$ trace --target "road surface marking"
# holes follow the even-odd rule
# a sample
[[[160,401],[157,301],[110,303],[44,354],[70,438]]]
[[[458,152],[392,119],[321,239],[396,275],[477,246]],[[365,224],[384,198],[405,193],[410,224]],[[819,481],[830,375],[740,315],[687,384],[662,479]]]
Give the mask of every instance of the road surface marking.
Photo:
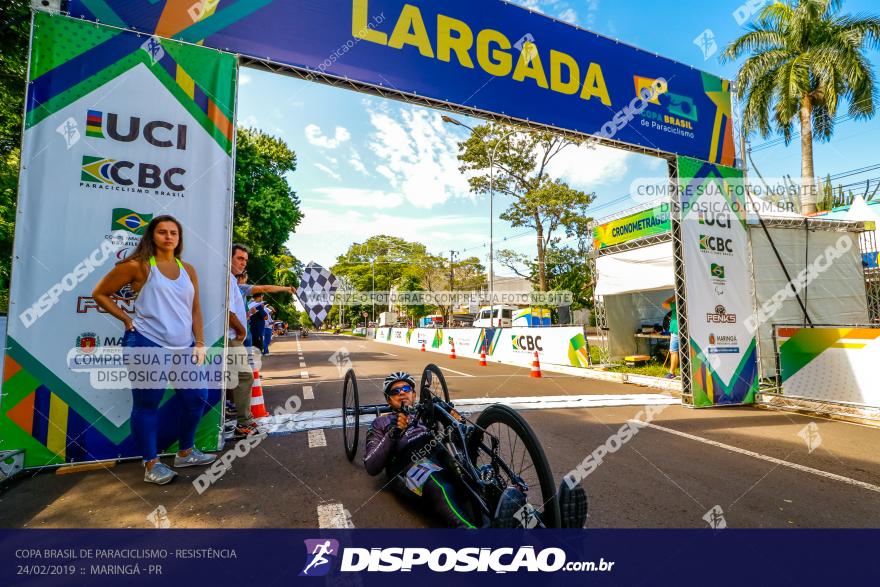
[[[398,355],[386,352],[381,352],[381,354],[387,355],[389,356],[398,357]]]
[[[517,397],[487,398],[477,398],[454,400],[456,406],[460,411],[473,413],[483,411],[490,405],[498,403],[506,405],[518,410],[585,408],[624,406],[665,405],[680,405],[680,399],[662,394],[608,394],[604,395]],[[306,411],[269,417],[261,425],[270,436],[289,434],[321,428],[340,428],[342,424],[341,410],[337,408]],[[375,414],[363,414],[360,418],[360,426],[368,426],[375,418]]]
[[[307,379],[309,378],[309,374],[308,371],[301,371],[300,375],[302,379]]]
[[[314,399],[313,389],[312,386],[303,386],[303,398],[306,399]]]
[[[304,361],[300,361],[299,365],[301,369],[306,367],[306,363]]]
[[[445,367],[440,366],[440,369],[461,375],[467,377],[474,377],[476,376],[470,374],[458,371]]]
[[[318,524],[318,528],[345,528],[349,527],[345,510],[341,503],[330,503],[317,506]]]
[[[323,429],[319,428],[318,429],[308,430],[308,443],[310,448],[321,447],[325,447],[327,446],[325,434]]]
[[[650,423],[639,422],[630,420],[639,424],[685,438],[718,447],[732,452],[749,456],[772,463],[833,480],[856,486],[872,491],[880,493],[880,486],[875,485],[836,474],[776,458],[701,437]]]

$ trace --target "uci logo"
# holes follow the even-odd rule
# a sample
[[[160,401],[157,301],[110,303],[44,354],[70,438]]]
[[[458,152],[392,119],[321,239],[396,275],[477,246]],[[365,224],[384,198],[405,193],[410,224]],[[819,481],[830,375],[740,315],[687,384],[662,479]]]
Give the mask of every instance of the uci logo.
[[[165,148],[175,147],[179,150],[186,150],[187,140],[187,126],[182,124],[175,124],[164,121],[151,121],[141,125],[140,117],[130,116],[125,131],[120,130],[119,116],[115,113],[106,112],[106,123],[103,112],[94,110],[87,110],[86,136],[96,138],[108,138],[121,142],[134,142],[140,135],[150,144],[156,147]]]
[[[543,351],[541,340],[541,336],[521,335],[520,336],[512,335],[512,344],[513,350],[526,351]]]
[[[725,214],[715,214],[708,212],[700,211],[698,214],[699,224],[710,226],[716,226],[722,228],[731,228],[731,220],[729,215]]]
[[[82,161],[81,182],[105,184],[124,186],[135,186],[144,189],[158,189],[163,187],[176,192],[185,190],[179,178],[187,172],[183,169],[178,167],[169,168],[163,172],[159,166],[148,163],[141,163],[137,164],[127,161],[120,161],[99,157],[84,155]]]
[[[732,239],[707,235],[699,235],[699,247],[701,251],[709,251],[725,255],[733,255],[733,246]]]

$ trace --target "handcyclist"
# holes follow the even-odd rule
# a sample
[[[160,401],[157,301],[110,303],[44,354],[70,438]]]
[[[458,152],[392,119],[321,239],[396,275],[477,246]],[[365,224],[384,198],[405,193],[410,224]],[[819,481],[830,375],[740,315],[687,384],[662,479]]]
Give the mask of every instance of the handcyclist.
[[[473,528],[485,526],[478,516],[461,498],[462,492],[457,490],[452,465],[438,446],[439,442],[423,423],[406,412],[415,404],[415,381],[407,372],[394,372],[384,379],[383,393],[393,412],[377,417],[373,422],[366,438],[365,467],[369,475],[378,475],[384,468],[394,490],[409,499],[419,502],[423,508],[435,513],[449,526],[459,528]],[[517,517],[526,504],[526,496],[515,487],[507,487],[503,492],[490,526],[511,528],[520,527]],[[562,483],[559,495],[564,527],[583,528],[586,517],[586,495],[581,487],[571,490]]]
[[[415,381],[409,373],[398,371],[385,377],[383,390],[385,397],[393,412],[377,417],[373,422],[366,439],[365,468],[370,475],[378,475],[384,468],[391,481],[392,488],[402,495],[421,502],[425,508],[437,513],[448,526],[459,528],[474,528],[479,526],[472,513],[461,505],[456,490],[448,472],[437,461],[436,448],[437,441],[424,424],[405,412],[406,408],[413,406],[415,401]]]

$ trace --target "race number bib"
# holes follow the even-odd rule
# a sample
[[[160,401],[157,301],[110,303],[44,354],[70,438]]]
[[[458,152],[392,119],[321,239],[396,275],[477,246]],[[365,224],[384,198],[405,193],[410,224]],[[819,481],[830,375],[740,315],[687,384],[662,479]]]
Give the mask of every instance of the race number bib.
[[[407,470],[405,480],[407,488],[412,491],[417,495],[421,496],[422,492],[423,486],[432,472],[443,470],[442,468],[429,459],[425,458],[417,462]]]

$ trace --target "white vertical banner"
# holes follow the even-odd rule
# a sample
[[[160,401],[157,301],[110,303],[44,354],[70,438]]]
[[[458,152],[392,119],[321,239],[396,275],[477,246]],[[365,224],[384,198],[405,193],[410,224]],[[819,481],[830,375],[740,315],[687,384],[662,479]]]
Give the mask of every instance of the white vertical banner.
[[[9,312],[9,344],[0,409],[0,436],[7,447],[26,449],[26,467],[132,456],[135,452],[128,422],[132,403],[130,389],[96,389],[89,372],[73,370],[71,364],[86,364],[98,348],[119,346],[123,332],[122,323],[100,310],[90,294],[99,280],[136,247],[150,219],[167,213],[183,224],[183,259],[196,267],[207,344],[223,346],[226,315],[231,207],[234,186],[233,147],[236,58],[210,50],[39,12],[35,14]],[[197,446],[217,449],[221,416],[220,391],[214,388],[197,434]],[[169,392],[160,408],[159,452],[175,447],[177,399]],[[132,314],[134,299],[130,289],[122,289],[114,298],[121,309]]]

